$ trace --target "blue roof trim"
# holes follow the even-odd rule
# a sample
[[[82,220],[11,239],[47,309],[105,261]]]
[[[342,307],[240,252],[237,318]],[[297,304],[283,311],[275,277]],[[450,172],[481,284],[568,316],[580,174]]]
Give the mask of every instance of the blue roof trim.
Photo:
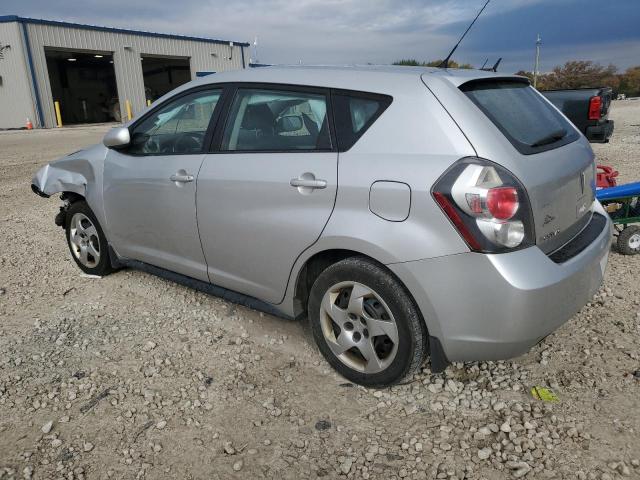
[[[190,36],[174,34],[168,34],[109,27],[75,23],[60,21],[37,19],[12,15],[0,16],[0,23],[16,22],[34,24],[57,26],[61,27],[82,29],[106,32],[136,35],[150,37],[166,38],[179,40],[194,41],[221,44],[229,44],[229,40],[214,39],[210,38]],[[237,42],[233,41],[234,45],[248,48],[250,44],[245,42]]]

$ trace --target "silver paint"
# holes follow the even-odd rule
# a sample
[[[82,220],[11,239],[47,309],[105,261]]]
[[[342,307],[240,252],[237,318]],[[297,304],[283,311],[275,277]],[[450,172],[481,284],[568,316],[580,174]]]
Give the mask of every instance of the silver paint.
[[[122,147],[129,145],[131,141],[130,132],[128,128],[124,127],[115,127],[110,130],[105,135],[103,139],[103,143],[107,148]]]
[[[202,154],[174,155],[131,156],[110,148],[105,160],[103,201],[108,224],[107,239],[119,255],[144,262],[204,281],[208,281],[207,270],[196,219],[196,182],[176,181],[176,176],[196,176],[205,158]]]
[[[369,208],[372,213],[386,220],[396,222],[401,222],[407,219],[410,213],[411,201],[411,189],[409,185],[401,182],[385,181],[376,181],[371,186],[369,196]]]
[[[201,242],[208,267],[209,278],[212,283],[253,296],[271,303],[281,302],[293,264],[297,256],[316,242],[331,215],[337,190],[337,153],[300,152],[296,153],[222,153],[206,155],[198,179],[197,208]],[[291,179],[310,177],[304,172],[314,172],[314,177],[326,181],[326,186],[320,189],[291,185]]]
[[[32,182],[47,194],[68,190],[85,196],[117,254],[182,273],[269,302],[285,314],[296,315],[295,289],[306,262],[317,253],[337,249],[354,251],[387,265],[407,287],[420,309],[430,334],[440,339],[449,360],[493,359],[518,355],[559,326],[584,305],[601,284],[611,240],[611,223],[587,249],[563,264],[553,263],[546,254],[567,243],[594,211],[604,213],[590,188],[581,193],[581,173],[587,185],[593,185],[594,155],[586,139],[535,155],[521,155],[457,87],[470,79],[502,76],[482,71],[384,67],[280,67],[224,73],[198,79],[173,91],[158,102],[195,86],[236,81],[282,83],[358,90],[393,95],[393,103],[349,151],[341,153],[220,153],[199,155],[132,157],[100,145],[47,165],[37,173]],[[456,160],[469,156],[485,157],[509,169],[526,187],[533,208],[536,238],[558,231],[534,247],[498,255],[472,253],[431,197],[431,186]],[[411,207],[407,210],[406,187],[390,192],[372,186],[381,181],[408,185]],[[589,205],[582,219],[578,218],[582,201]],[[195,181],[181,181],[192,175]]]

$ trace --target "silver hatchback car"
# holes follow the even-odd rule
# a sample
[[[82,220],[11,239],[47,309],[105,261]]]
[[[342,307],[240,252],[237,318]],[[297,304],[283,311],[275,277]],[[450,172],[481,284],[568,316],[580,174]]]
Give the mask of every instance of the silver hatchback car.
[[[36,172],[31,189],[45,197],[60,192],[64,203],[55,221],[64,228],[72,257],[84,272],[103,275],[124,266],[143,269],[258,309],[290,317],[308,317],[315,340],[327,361],[347,379],[368,386],[387,386],[412,376],[430,355],[432,371],[442,371],[450,361],[501,359],[521,355],[583,307],[602,283],[611,241],[611,222],[594,196],[594,155],[587,141],[562,114],[522,78],[480,71],[397,67],[272,67],[217,74],[195,80],[166,95],[129,124],[111,130],[101,143],[53,162]]]

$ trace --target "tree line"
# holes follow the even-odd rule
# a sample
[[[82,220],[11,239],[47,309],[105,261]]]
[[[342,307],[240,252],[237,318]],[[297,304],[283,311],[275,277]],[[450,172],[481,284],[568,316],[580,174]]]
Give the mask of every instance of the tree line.
[[[563,65],[555,67],[552,71],[538,74],[537,87],[540,90],[581,88],[586,87],[598,87],[607,86],[612,88],[615,93],[624,94],[629,97],[640,96],[640,65],[628,68],[625,72],[620,72],[616,66],[611,64],[604,66],[591,61],[568,61]],[[394,62],[394,65],[437,67],[443,61],[419,62],[413,58]],[[449,61],[449,68],[475,68],[469,64],[460,64],[454,61]],[[528,77],[533,84],[533,72],[521,70],[515,74]]]
[[[438,67],[444,60],[440,59],[428,62],[420,62],[415,59],[403,59],[393,63],[393,65],[410,66],[433,67]],[[461,64],[453,60],[449,60],[448,64],[449,68],[454,68],[471,69],[476,68],[469,63]]]
[[[615,93],[624,94],[628,96],[640,96],[640,65],[628,68],[625,72],[619,72],[617,67],[611,64],[605,66],[589,61],[569,61],[561,66],[557,66],[550,72],[543,73],[538,75],[537,88],[541,90],[558,89],[566,89],[607,86],[612,88]],[[533,72],[520,71],[515,74],[526,76],[533,82]]]

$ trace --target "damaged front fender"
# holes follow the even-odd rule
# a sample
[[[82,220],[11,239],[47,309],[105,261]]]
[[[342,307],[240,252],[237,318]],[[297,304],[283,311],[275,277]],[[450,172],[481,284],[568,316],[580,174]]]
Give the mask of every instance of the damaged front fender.
[[[47,197],[59,192],[72,192],[87,198],[87,189],[95,185],[102,169],[107,149],[100,144],[73,153],[46,165],[36,172],[32,180],[32,188],[35,193]]]
[[[60,192],[66,205],[82,198],[86,201],[96,216],[101,225],[106,225],[102,200],[102,176],[104,168],[104,163],[108,150],[104,145],[98,144],[71,154],[50,163],[39,169],[35,174],[31,183],[32,190],[37,194],[43,197],[47,197]],[[57,225],[63,221],[63,217],[56,220]]]
[[[72,192],[85,197],[87,185],[95,180],[95,176],[91,165],[87,160],[81,159],[66,159],[66,158],[51,163],[41,168],[35,175],[32,180],[32,188],[37,194],[47,197],[55,193],[62,192]]]

